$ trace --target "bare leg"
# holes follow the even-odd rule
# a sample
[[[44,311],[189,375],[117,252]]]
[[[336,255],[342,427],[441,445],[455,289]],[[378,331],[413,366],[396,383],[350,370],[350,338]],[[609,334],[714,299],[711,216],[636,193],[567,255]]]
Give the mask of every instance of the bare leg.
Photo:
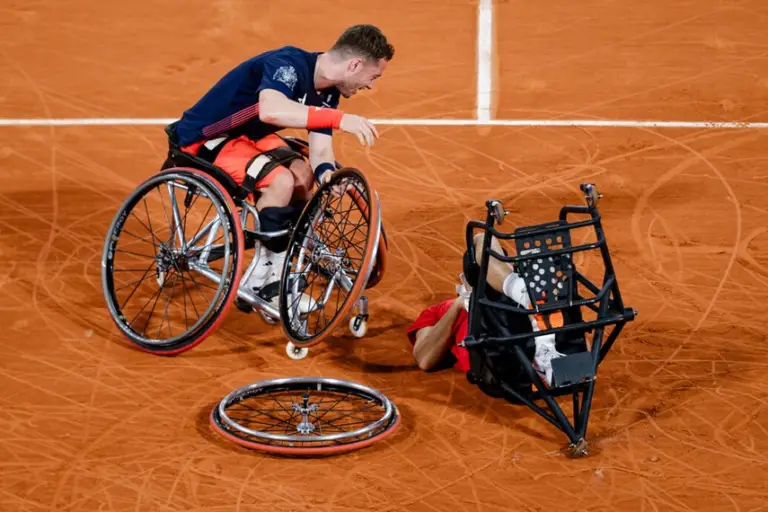
[[[294,175],[283,167],[279,167],[272,172],[278,173],[267,187],[260,190],[261,194],[255,206],[257,210],[261,211],[266,208],[271,207],[283,207],[289,204],[294,191],[295,184]]]
[[[493,257],[489,257],[488,270],[486,283],[500,293],[504,293],[504,282],[513,271],[513,265],[499,260]],[[475,245],[475,254],[478,259],[482,253],[484,237],[484,233],[477,234],[474,239]],[[500,254],[504,254],[502,248],[498,240],[494,237],[491,242],[491,249]]]
[[[294,160],[289,167],[294,179],[294,183],[293,200],[300,200],[307,201],[311,196],[314,185],[314,176],[311,168],[309,164],[306,160]]]
[[[255,205],[259,213],[260,229],[266,232],[275,232],[285,229],[286,215],[289,215],[287,207],[291,202],[295,186],[295,181],[293,173],[284,167],[280,166],[271,172],[276,173],[267,187],[259,189],[261,194]],[[265,240],[256,244],[254,257],[258,263],[246,283],[248,287],[255,291],[260,290],[269,284],[279,279],[285,256],[285,250],[282,245],[284,237]]]

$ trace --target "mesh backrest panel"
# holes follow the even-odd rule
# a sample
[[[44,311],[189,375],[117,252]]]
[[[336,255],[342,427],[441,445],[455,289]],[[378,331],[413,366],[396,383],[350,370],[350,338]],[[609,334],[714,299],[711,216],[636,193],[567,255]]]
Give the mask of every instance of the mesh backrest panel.
[[[537,229],[560,226],[560,222],[515,230],[518,255],[538,254],[538,258],[521,261],[516,264],[518,273],[524,280],[532,303],[552,305],[557,303],[570,301],[572,297],[573,267],[571,254],[550,255],[552,251],[571,248],[570,233],[568,229],[557,230],[551,233],[526,235],[525,233]]]

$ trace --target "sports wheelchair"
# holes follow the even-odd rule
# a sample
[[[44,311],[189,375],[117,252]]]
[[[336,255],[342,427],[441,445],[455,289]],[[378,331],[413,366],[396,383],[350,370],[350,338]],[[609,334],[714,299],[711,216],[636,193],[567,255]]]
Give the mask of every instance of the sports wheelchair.
[[[332,179],[318,188],[296,216],[279,231],[262,232],[255,207],[258,191],[237,183],[202,151],[196,157],[181,150],[175,139],[174,123],[165,128],[169,144],[168,156],[159,173],[140,184],[120,206],[109,228],[102,254],[102,285],[110,316],[124,336],[142,350],[159,355],[175,355],[197,346],[221,324],[233,303],[244,312],[258,311],[270,326],[280,322],[287,338],[286,353],[295,360],[307,356],[308,348],[324,340],[348,318],[350,331],[358,338],[367,334],[368,302],[363,293],[380,282],[386,269],[387,247],[378,194],[360,171],[337,163]],[[246,267],[246,251],[268,239],[287,236],[287,252],[281,276],[277,305],[242,285],[256,268],[258,251]],[[308,158],[308,143],[302,139],[284,136],[287,146],[267,153],[261,173],[297,158]]]
[[[518,228],[512,233],[504,233],[497,230],[507,213],[499,200],[486,201],[487,221],[470,221],[466,228],[465,276],[473,288],[470,300],[468,334],[463,343],[470,355],[469,381],[491,396],[527,406],[564,433],[569,439],[569,455],[576,457],[587,455],[586,434],[598,368],[627,322],[634,320],[637,311],[624,305],[608,248],[597,205],[601,196],[593,184],[581,184],[587,206],[563,206],[558,221]],[[486,284],[490,258],[513,264],[514,271],[524,280],[531,306],[528,310]],[[552,359],[553,376],[551,384],[545,383],[534,368],[535,338],[555,333],[556,349],[565,356]],[[603,264],[601,285],[595,284],[576,268],[574,254],[598,250]],[[497,253],[491,246],[492,238],[489,234],[500,240],[514,240],[517,256]],[[558,311],[560,321],[547,324],[545,329],[534,332],[527,315],[536,314],[551,318]],[[595,242],[574,245],[571,231],[580,228],[594,230]],[[573,424],[567,417],[555,397],[572,394]],[[482,254],[476,254],[474,235],[477,230],[484,232]],[[569,221],[569,215],[586,216],[583,220]],[[612,329],[606,338],[606,328]]]

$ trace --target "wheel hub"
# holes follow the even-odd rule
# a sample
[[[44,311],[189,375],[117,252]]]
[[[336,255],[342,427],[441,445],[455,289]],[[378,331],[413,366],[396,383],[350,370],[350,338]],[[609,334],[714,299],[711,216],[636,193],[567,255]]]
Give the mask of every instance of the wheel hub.
[[[309,419],[309,413],[315,413],[318,409],[318,404],[309,404],[309,395],[303,395],[302,400],[302,404],[293,404],[293,410],[301,415],[302,420],[297,426],[297,432],[303,435],[311,434],[315,430],[315,426]]]
[[[156,258],[158,273],[167,273],[169,269],[173,268],[179,272],[188,271],[190,270],[190,260],[186,253],[177,251],[171,248],[166,243],[161,243]]]

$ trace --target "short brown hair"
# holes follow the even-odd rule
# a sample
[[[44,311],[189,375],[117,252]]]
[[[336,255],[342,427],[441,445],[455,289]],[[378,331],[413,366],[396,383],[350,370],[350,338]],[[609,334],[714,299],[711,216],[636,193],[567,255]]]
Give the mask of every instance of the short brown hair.
[[[358,24],[350,27],[343,32],[334,45],[330,50],[337,53],[358,55],[368,60],[376,61],[383,59],[390,61],[394,55],[394,47],[390,44],[380,29],[375,26],[367,24]]]

